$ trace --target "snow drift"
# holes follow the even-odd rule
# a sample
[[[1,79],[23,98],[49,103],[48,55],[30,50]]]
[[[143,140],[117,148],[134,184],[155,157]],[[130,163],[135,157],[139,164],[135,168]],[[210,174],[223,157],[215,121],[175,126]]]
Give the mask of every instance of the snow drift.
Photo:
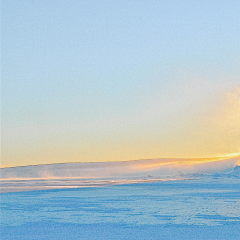
[[[141,182],[191,179],[202,174],[218,174],[222,172],[227,176],[239,177],[239,166],[234,169],[234,173],[230,173],[239,161],[240,157],[237,157],[228,159],[224,158],[200,159],[160,159],[142,160],[119,162],[78,163],[51,164],[45,165],[28,166],[5,168],[0,168],[1,180],[1,192],[19,191],[60,188],[70,188],[87,187],[100,186],[114,184],[136,183]]]

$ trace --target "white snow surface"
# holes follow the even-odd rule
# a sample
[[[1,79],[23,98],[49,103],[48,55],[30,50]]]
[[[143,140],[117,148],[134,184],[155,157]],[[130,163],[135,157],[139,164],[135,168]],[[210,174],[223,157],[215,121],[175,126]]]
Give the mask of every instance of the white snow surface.
[[[112,163],[75,163],[32,166],[1,169],[1,215],[0,222],[1,226],[0,239],[7,239],[129,239],[174,239],[206,239],[213,240],[240,239],[240,168],[237,164],[240,159],[230,159],[225,161],[188,166],[184,160],[173,161],[169,160],[169,164],[165,164],[168,160],[148,160]]]

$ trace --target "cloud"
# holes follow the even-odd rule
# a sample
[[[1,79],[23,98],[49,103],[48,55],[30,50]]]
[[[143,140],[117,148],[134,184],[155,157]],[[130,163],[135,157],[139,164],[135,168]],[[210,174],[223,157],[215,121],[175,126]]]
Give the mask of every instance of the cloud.
[[[130,95],[127,99],[131,107],[126,107],[124,111],[118,111],[117,105],[113,104],[116,109],[108,114],[102,113],[90,119],[82,118],[72,120],[70,115],[68,121],[59,121],[45,122],[39,123],[18,121],[16,125],[6,124],[2,130],[3,139],[2,164],[6,166],[17,166],[35,164],[75,162],[127,161],[126,160],[161,158],[196,158],[224,156],[240,152],[240,93],[239,78],[225,75],[220,76],[202,75],[186,71],[176,71],[169,69],[170,74],[166,76],[159,74],[153,81],[152,85],[137,91],[134,96]],[[146,82],[152,80],[152,75],[145,77]]]
[[[235,134],[239,135],[240,133],[240,87],[236,87],[233,91],[225,93],[224,98],[222,103],[222,107],[220,107],[218,114],[218,127],[225,130],[231,134]]]
[[[232,154],[239,153],[240,151],[240,87],[236,86],[230,91],[223,92],[220,97],[218,105],[216,109],[210,114],[209,119],[211,127],[216,133],[218,133],[219,137],[223,143],[229,145]]]

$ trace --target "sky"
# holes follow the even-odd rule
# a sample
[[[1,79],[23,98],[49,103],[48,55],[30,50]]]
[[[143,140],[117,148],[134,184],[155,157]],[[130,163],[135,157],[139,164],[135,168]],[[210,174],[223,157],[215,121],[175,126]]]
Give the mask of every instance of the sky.
[[[230,0],[188,0],[154,1],[120,0],[116,1],[80,0],[63,1],[51,0],[32,1],[28,0],[1,0],[1,152],[1,167],[73,162],[90,162],[121,161],[158,158],[211,158],[240,154],[240,1]]]

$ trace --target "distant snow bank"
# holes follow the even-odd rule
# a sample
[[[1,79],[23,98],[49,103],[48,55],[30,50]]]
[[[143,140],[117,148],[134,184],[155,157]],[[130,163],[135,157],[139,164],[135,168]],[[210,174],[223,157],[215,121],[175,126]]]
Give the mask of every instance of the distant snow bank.
[[[74,163],[56,164],[29,166],[8,168],[1,168],[0,170],[1,182],[0,191],[3,192],[19,191],[60,188],[69,188],[90,187],[103,186],[111,184],[116,184],[137,183],[141,182],[191,179],[202,174],[210,174],[215,175],[225,171],[224,176],[231,175],[229,176],[239,177],[239,167],[235,167],[240,159],[239,158],[207,160],[202,161],[195,159],[163,159],[141,160],[121,162],[78,163]],[[230,172],[234,169],[233,173]]]

